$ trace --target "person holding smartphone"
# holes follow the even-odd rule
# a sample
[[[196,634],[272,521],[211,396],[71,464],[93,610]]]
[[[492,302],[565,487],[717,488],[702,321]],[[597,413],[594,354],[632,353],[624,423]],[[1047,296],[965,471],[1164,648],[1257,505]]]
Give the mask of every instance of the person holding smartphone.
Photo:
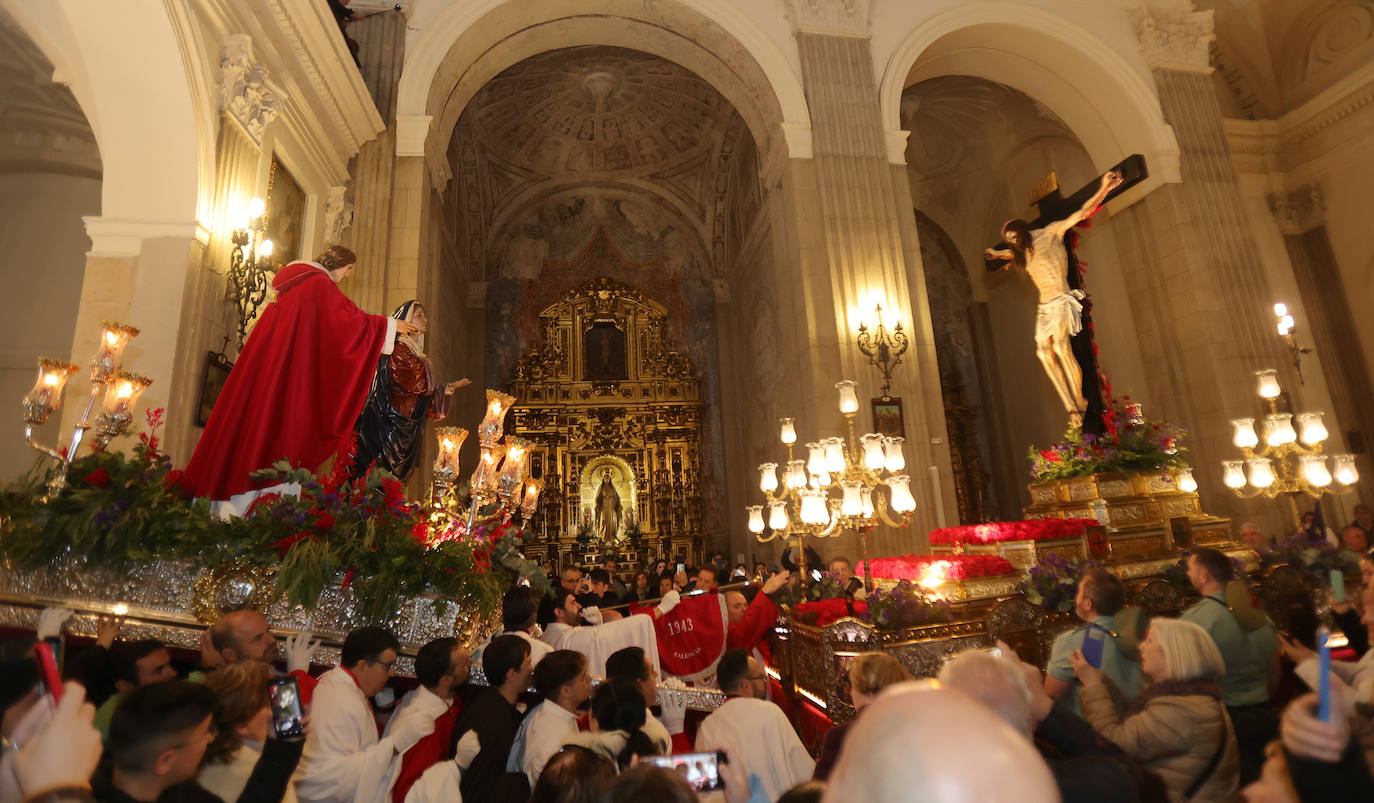
[[[1077,629],[1061,634],[1054,642],[1046,669],[1045,690],[1056,702],[1064,704],[1075,714],[1082,713],[1077,691],[1081,686],[1070,662],[1070,655],[1081,649],[1089,663],[1100,669],[1128,701],[1139,695],[1144,681],[1140,663],[1125,656],[1117,643],[1114,618],[1124,605],[1125,591],[1121,581],[1107,569],[1091,568],[1086,571],[1080,581],[1075,602],[1075,613],[1084,624]]]
[[[248,661],[226,665],[205,677],[201,684],[216,693],[216,703],[212,720],[216,734],[206,749],[205,758],[197,777],[200,785],[223,800],[238,800],[247,786],[260,760],[274,765],[278,774],[290,777],[299,763],[307,726],[299,702],[299,693],[295,693],[293,709],[284,722],[274,715],[270,685],[274,679],[273,667],[263,662]],[[289,782],[281,799],[285,803],[294,803],[298,798]],[[285,724],[287,736],[280,736]]]

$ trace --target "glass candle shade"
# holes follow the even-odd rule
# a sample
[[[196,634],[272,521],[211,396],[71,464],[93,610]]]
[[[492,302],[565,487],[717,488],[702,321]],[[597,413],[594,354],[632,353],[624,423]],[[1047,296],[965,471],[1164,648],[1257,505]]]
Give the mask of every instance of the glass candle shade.
[[[509,499],[515,495],[524,479],[528,455],[529,443],[522,439],[507,436],[506,441],[505,459],[501,466],[497,481],[498,490],[502,497]]]
[[[811,487],[820,489],[827,488],[831,483],[832,479],[829,472],[823,471],[812,474],[809,484]]]
[[[1251,418],[1238,418],[1231,421],[1233,428],[1233,444],[1239,448],[1252,448],[1260,443],[1255,428],[1255,420]]]
[[[909,487],[909,475],[898,474],[888,478],[887,482],[891,495],[891,505],[893,510],[899,513],[906,513],[914,511],[917,505]]]
[[[1177,474],[1176,479],[1176,485],[1180,491],[1191,493],[1196,491],[1198,487],[1196,480],[1193,475],[1191,469],[1184,469]]]
[[[112,382],[107,383],[104,404],[104,412],[117,419],[124,419],[126,424],[131,419],[138,400],[142,393],[153,382],[150,378],[122,371],[117,371]]]
[[[1274,447],[1294,443],[1297,439],[1297,434],[1294,428],[1291,414],[1285,413],[1274,413],[1266,416],[1264,423],[1265,440],[1269,446]]]
[[[485,446],[481,446],[481,451],[477,465],[471,477],[471,486],[475,492],[490,492],[495,489],[497,474],[497,467],[504,456],[505,447],[500,445],[494,446]]]
[[[839,408],[841,413],[845,415],[853,415],[857,413],[859,408],[859,401],[856,392],[856,383],[852,380],[843,380],[836,383],[835,386],[839,394]]]
[[[527,519],[533,515],[537,511],[538,500],[544,486],[544,479],[526,479],[524,486],[521,504],[521,511],[523,516]]]
[[[1242,468],[1243,464],[1243,460],[1223,460],[1223,483],[1228,487],[1234,489],[1239,489],[1244,487],[1246,483],[1245,475]]]
[[[847,466],[844,453],[844,440],[839,437],[829,437],[821,441],[825,451],[826,470],[833,474],[842,474]]]
[[[1248,476],[1249,483],[1256,488],[1264,489],[1272,485],[1275,480],[1271,460],[1267,458],[1252,458],[1247,460]]]
[[[763,532],[765,528],[762,505],[752,505],[747,507],[748,519],[748,528],[750,532],[757,534]]]
[[[777,463],[766,463],[760,464],[758,468],[760,475],[760,490],[765,493],[770,493],[776,490],[779,484],[776,472]]]
[[[92,381],[104,382],[122,365],[122,354],[130,339],[139,334],[139,329],[116,322],[106,321],[101,323],[102,331],[97,351],[91,362],[92,374]]]
[[[480,443],[484,446],[494,445],[502,436],[504,425],[504,420],[511,406],[515,400],[513,396],[491,389],[487,389],[487,405],[484,417],[477,430],[477,435]]]
[[[1324,424],[1322,412],[1305,412],[1297,415],[1297,426],[1300,440],[1306,445],[1311,446],[1324,442],[1329,436],[1329,432]]]
[[[54,411],[60,408],[63,391],[67,382],[78,369],[76,365],[60,360],[49,358],[40,358],[38,362],[38,375],[34,386],[24,398],[23,405],[26,421],[35,424],[43,424]]]
[[[870,433],[861,436],[864,466],[871,471],[880,471],[885,467],[886,457],[884,450],[884,436],[877,434]]]
[[[438,451],[434,466],[436,480],[449,485],[456,477],[460,467],[460,449],[469,433],[465,428],[446,426],[436,428],[435,432],[438,446]]]
[[[768,527],[775,532],[780,532],[784,531],[788,528],[789,522],[786,506],[786,501],[779,501],[769,502],[769,514]]]
[[[847,517],[858,517],[862,515],[862,503],[860,495],[862,484],[858,481],[844,481],[842,485],[843,493],[841,503],[841,514]]]
[[[819,442],[812,442],[805,445],[808,450],[808,457],[806,465],[807,470],[810,474],[815,475],[827,471],[826,464],[825,447]]]
[[[1128,402],[1126,405],[1127,417],[1128,423],[1135,426],[1141,426],[1145,421],[1142,405],[1138,402]]]
[[[807,485],[807,478],[803,460],[799,459],[795,459],[787,462],[786,476],[785,480],[788,488],[793,490],[802,488]]]
[[[1301,459],[1301,471],[1308,484],[1316,488],[1323,488],[1331,484],[1333,477],[1327,466],[1325,457],[1321,455],[1303,455]]]
[[[797,437],[793,418],[781,418],[779,427],[780,435],[780,439],[783,444],[790,446],[796,443]]]
[[[1339,454],[1333,456],[1333,474],[1337,483],[1347,486],[1358,482],[1359,474],[1356,468],[1354,456],[1350,454]]]
[[[1280,395],[1281,389],[1277,377],[1277,373],[1275,369],[1262,369],[1254,372],[1256,380],[1256,389],[1259,396],[1265,399],[1272,399],[1276,398]]]
[[[800,517],[803,524],[810,525],[822,525],[828,522],[828,512],[826,506],[826,495],[824,491],[819,489],[806,489],[799,492],[801,499]]]
[[[860,503],[861,515],[866,518],[871,518],[875,516],[875,511],[873,501],[873,492],[871,487],[865,486],[860,488]]]
[[[905,441],[905,437],[884,437],[885,468],[891,473],[900,473],[906,466],[903,448]]]

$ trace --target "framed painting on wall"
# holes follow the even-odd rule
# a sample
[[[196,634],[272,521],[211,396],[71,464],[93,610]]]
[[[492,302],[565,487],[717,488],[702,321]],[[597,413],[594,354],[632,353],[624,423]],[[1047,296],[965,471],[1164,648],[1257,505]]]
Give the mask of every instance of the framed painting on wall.
[[[901,399],[896,397],[872,398],[872,408],[874,427],[874,432],[891,437],[905,437]]]
[[[195,425],[202,428],[206,426],[214,405],[226,382],[233,365],[224,354],[217,352],[209,352],[206,358],[201,390],[196,408]]]
[[[266,204],[268,218],[266,236],[273,241],[273,261],[283,265],[302,258],[303,231],[307,197],[300,185],[274,154],[271,165]]]

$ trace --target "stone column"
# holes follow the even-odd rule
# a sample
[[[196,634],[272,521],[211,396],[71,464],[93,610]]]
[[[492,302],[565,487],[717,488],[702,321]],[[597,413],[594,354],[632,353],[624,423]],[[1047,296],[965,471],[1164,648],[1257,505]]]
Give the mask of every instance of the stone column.
[[[851,377],[860,383],[861,410],[855,424],[861,434],[874,428],[868,399],[881,394],[881,374],[869,365],[855,343],[859,315],[871,315],[875,301],[884,300],[884,320],[889,327],[901,320],[911,345],[893,374],[891,394],[903,401],[909,476],[918,507],[910,528],[893,532],[881,528],[870,536],[871,555],[898,554],[924,548],[924,533],[941,524],[958,523],[937,369],[908,189],[898,186],[888,160],[888,147],[881,119],[868,30],[868,3],[863,0],[793,0],[791,8],[812,122],[813,160],[791,160],[799,213],[812,205],[819,218],[798,228],[814,227],[816,242],[802,241],[794,307],[808,326],[811,347],[801,371],[805,413],[797,423],[808,438],[838,433],[840,425],[834,381]],[[855,548],[848,535],[836,547],[852,554]]]
[[[1262,501],[1244,505],[1222,484],[1219,460],[1240,456],[1231,443],[1230,418],[1262,414],[1251,372],[1260,368],[1278,367],[1286,387],[1297,384],[1283,358],[1269,319],[1273,300],[1247,218],[1208,63],[1208,46],[1213,36],[1211,13],[1146,7],[1132,11],[1143,53],[1153,72],[1164,116],[1173,129],[1180,147],[1182,183],[1163,186],[1113,218],[1152,393],[1164,409],[1149,412],[1189,426],[1196,475],[1207,511],[1254,517],[1275,507]],[[1270,528],[1280,527],[1276,514]]]

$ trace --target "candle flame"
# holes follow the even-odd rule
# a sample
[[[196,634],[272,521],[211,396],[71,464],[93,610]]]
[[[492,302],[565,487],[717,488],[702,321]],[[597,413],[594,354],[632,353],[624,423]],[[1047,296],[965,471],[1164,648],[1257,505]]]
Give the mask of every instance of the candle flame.
[[[443,447],[447,450],[451,450],[454,446],[454,442],[449,438],[445,438],[442,442]]]
[[[947,571],[950,565],[949,561],[937,561],[926,566],[919,581],[922,586],[933,589],[939,586],[945,582],[947,578]]]
[[[123,381],[118,385],[116,395],[120,399],[127,399],[133,394],[133,384],[127,381]]]
[[[107,345],[113,346],[117,344],[119,336],[116,332],[107,330],[104,334]]]
[[[55,373],[46,373],[43,377],[43,383],[49,387],[54,387],[59,384],[60,380],[59,376]]]
[[[125,616],[128,612],[128,606],[123,603],[116,603],[112,609],[112,613],[116,616]]]

